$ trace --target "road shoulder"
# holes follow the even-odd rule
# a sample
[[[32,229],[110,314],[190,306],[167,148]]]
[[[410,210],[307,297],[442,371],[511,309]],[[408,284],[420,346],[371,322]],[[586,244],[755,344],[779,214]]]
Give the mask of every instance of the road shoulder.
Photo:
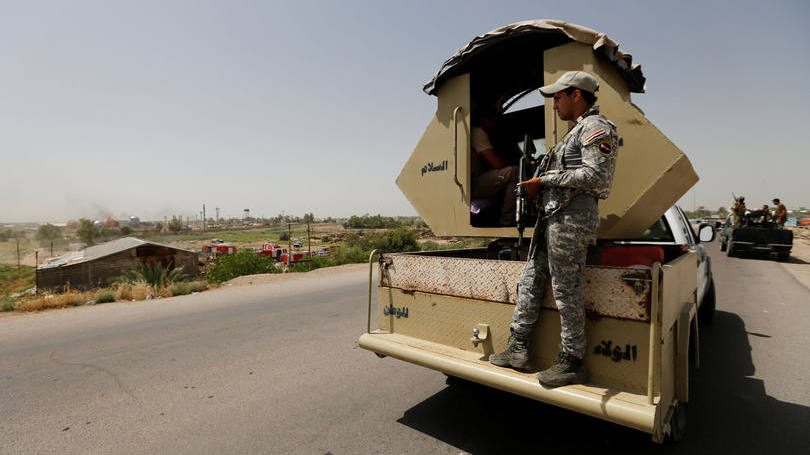
[[[789,261],[781,264],[783,268],[791,274],[801,283],[810,290],[810,231],[803,229],[793,229],[794,235],[794,242]]]
[[[332,267],[326,267],[313,270],[309,272],[262,274],[240,276],[226,282],[222,283],[221,288],[268,284],[279,282],[286,282],[306,280],[327,277],[349,273],[355,273],[369,268],[368,263],[360,263],[358,264],[348,264]]]

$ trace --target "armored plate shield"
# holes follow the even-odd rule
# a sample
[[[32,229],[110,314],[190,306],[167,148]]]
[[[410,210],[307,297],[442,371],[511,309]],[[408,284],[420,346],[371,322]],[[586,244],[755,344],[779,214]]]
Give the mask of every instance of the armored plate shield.
[[[590,45],[574,41],[543,51],[543,79],[545,84],[551,84],[566,71],[583,70],[596,77],[600,84],[597,103],[605,116],[615,124],[623,144],[620,148],[610,197],[599,202],[600,215],[599,238],[612,239],[630,239],[638,237],[697,182],[698,177],[684,153],[656,128],[632,102],[628,85],[613,65],[595,53]],[[397,184],[414,207],[437,235],[451,236],[518,237],[515,227],[478,227],[471,224],[470,167],[471,94],[469,74],[461,74],[445,81],[437,90],[438,105],[436,113],[397,179]],[[573,124],[559,120],[552,108],[552,102],[545,103],[545,138],[547,147],[560,141]]]

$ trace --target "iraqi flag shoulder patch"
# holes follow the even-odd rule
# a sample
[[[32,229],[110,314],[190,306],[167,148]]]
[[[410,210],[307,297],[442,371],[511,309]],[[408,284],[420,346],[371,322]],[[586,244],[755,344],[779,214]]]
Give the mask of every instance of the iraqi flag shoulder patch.
[[[607,136],[607,132],[605,129],[601,129],[593,133],[588,136],[583,140],[582,145],[585,146],[592,144],[598,140],[602,138]]]
[[[611,156],[613,151],[609,141],[602,141],[598,146],[600,153],[607,156]]]

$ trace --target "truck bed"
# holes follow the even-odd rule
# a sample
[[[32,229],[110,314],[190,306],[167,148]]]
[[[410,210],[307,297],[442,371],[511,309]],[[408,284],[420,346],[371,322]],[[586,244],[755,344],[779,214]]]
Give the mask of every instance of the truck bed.
[[[421,253],[386,254],[381,257],[375,331],[370,328],[358,341],[360,346],[383,356],[389,356],[523,396],[577,411],[651,433],[657,442],[662,439],[673,403],[688,401],[688,355],[691,329],[696,331],[696,253],[678,248],[667,252],[667,264],[656,263],[650,268],[633,268],[586,265],[583,295],[587,315],[586,332],[589,341],[584,361],[590,382],[553,389],[545,388],[537,382],[536,372],[552,363],[558,352],[560,331],[559,315],[548,284],[542,303],[537,326],[530,344],[531,361],[535,371],[526,373],[490,365],[487,357],[505,346],[516,299],[516,290],[525,262],[488,259],[485,249]],[[473,328],[481,333],[477,343],[473,342]]]

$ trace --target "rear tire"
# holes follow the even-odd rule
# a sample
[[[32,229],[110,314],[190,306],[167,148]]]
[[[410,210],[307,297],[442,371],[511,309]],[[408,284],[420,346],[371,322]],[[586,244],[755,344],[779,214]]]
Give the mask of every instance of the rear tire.
[[[714,283],[712,278],[708,290],[704,296],[698,311],[699,312],[698,321],[703,325],[710,325],[712,324],[716,306],[716,296]]]
[[[777,256],[778,256],[778,260],[782,262],[786,262],[788,261],[790,257],[790,253],[788,252],[779,252]]]
[[[720,245],[720,251],[722,252],[727,250],[727,242],[723,241]]]

